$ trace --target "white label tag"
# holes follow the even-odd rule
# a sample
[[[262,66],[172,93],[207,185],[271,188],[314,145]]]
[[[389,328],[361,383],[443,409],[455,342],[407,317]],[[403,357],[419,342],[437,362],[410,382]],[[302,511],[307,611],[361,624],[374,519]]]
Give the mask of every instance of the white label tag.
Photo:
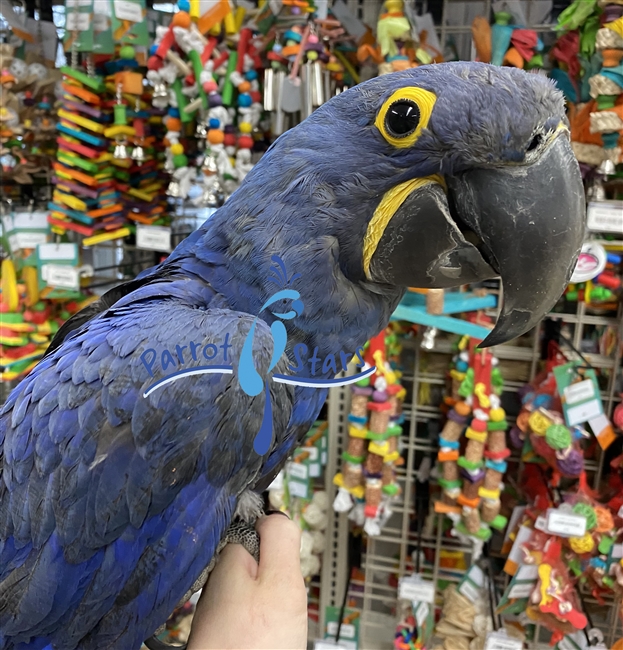
[[[508,597],[512,599],[519,598],[528,598],[534,589],[536,582],[518,582],[513,585],[509,591]]]
[[[42,266],[42,276],[48,285],[53,287],[60,288],[78,290],[80,285],[80,278],[78,269],[74,267],[66,265],[47,264]]]
[[[562,537],[582,537],[586,532],[587,522],[586,517],[576,514],[572,514],[549,509],[547,519],[547,528],[548,532]]]
[[[50,260],[73,260],[77,259],[77,243],[46,243],[44,244],[40,244],[37,248],[39,260],[43,261]]]
[[[600,232],[610,232],[623,234],[623,201],[605,201],[603,202],[590,202],[587,209],[587,225],[589,230]]]
[[[47,212],[34,212],[30,213],[16,213],[12,219],[12,229],[27,230],[43,230],[47,229],[49,225],[47,219]]]
[[[354,625],[350,624],[342,624],[340,631],[340,639],[344,638],[347,639],[354,639],[356,634],[356,629]],[[338,623],[334,621],[327,623],[327,631],[330,636],[336,636],[338,629]]]
[[[516,574],[517,580],[522,581],[536,581],[538,578],[538,566],[535,564],[525,564],[520,566]]]
[[[311,447],[304,447],[305,451],[309,454],[309,459],[312,463],[313,462],[317,461],[319,457],[319,451],[317,447],[313,446]]]
[[[571,408],[568,408],[566,413],[569,426],[573,426],[584,423],[593,418],[603,413],[602,405],[600,400],[595,399]]]
[[[316,640],[314,643],[314,650],[332,650],[348,648],[353,645],[342,641],[337,644],[329,639],[325,640]]]
[[[435,587],[434,583],[422,579],[418,576],[408,576],[400,579],[398,592],[399,598],[416,602],[423,602],[433,604],[435,597]]]
[[[9,237],[9,242],[12,252],[22,249],[36,249],[39,244],[43,244],[47,242],[47,234],[38,232],[30,232],[17,232]]]
[[[422,627],[429,613],[430,609],[428,604],[424,602],[420,602],[415,610],[415,614],[416,620],[418,627]]]
[[[614,544],[612,548],[611,555],[613,559],[619,559],[623,558],[623,544]]]
[[[594,385],[591,379],[586,379],[586,380],[569,385],[564,390],[564,394],[567,404],[571,405],[594,397]]]
[[[296,481],[288,481],[288,489],[291,496],[307,499],[308,495],[308,488],[307,484]]]
[[[91,13],[80,13],[77,11],[73,11],[67,15],[66,22],[66,30],[70,32],[77,31],[87,31],[89,28],[91,20]]]
[[[469,581],[465,580],[459,587],[459,592],[461,593],[472,602],[476,602],[479,598],[481,594],[479,589],[475,585]]]
[[[312,478],[316,478],[321,476],[321,468],[320,463],[310,463],[309,466],[309,476]]]
[[[156,226],[149,226],[137,225],[136,234],[136,244],[137,248],[165,252],[171,252],[171,229],[166,227]]]
[[[87,7],[91,6],[92,2],[92,0],[66,0],[66,8],[68,8]],[[100,1],[102,0],[98,0],[98,2]]]
[[[305,480],[308,478],[308,470],[307,466],[301,463],[289,462],[287,470],[288,475],[294,478]]]
[[[522,650],[523,646],[523,642],[521,640],[512,638],[507,635],[505,631],[499,631],[497,632],[489,632],[487,636],[484,650]]]
[[[143,19],[143,10],[139,4],[125,0],[114,0],[114,7],[115,15],[118,20],[127,20],[131,22],[141,22]]]
[[[93,28],[95,32],[101,32],[107,30],[110,25],[109,17],[99,14],[95,14],[93,18]]]

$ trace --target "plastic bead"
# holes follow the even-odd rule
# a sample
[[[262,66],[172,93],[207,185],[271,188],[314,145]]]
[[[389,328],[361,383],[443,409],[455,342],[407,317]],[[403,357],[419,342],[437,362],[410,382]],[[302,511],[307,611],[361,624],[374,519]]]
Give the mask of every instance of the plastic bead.
[[[251,123],[243,122],[239,124],[239,129],[241,133],[245,134],[249,134],[251,133],[253,128]]]
[[[210,129],[207,134],[207,138],[210,144],[223,144],[225,135],[224,132],[218,129]]]
[[[204,81],[203,88],[206,93],[213,93],[217,91],[218,87],[217,83],[213,80],[210,80],[205,82]]]
[[[173,17],[171,23],[173,26],[180,27],[185,29],[189,29],[191,24],[191,17],[187,11],[178,11]],[[188,5],[187,0],[181,0]]]
[[[241,107],[245,108],[250,107],[252,103],[252,99],[250,95],[245,93],[239,95],[238,100],[238,105]]]
[[[121,59],[129,60],[133,60],[136,55],[134,47],[130,45],[126,45],[122,47],[119,52],[119,55]]]
[[[176,168],[186,167],[188,164],[188,159],[185,154],[180,154],[178,155],[174,155],[173,158],[173,162]]]
[[[216,118],[210,118],[209,123],[209,128],[212,129],[220,129],[220,122],[221,121]]]
[[[239,148],[246,149],[250,149],[252,148],[254,143],[253,138],[249,136],[243,135],[244,136],[240,136],[238,140],[238,144]]]
[[[170,149],[173,156],[176,156],[184,153],[184,148],[182,144],[177,143],[172,145]]]

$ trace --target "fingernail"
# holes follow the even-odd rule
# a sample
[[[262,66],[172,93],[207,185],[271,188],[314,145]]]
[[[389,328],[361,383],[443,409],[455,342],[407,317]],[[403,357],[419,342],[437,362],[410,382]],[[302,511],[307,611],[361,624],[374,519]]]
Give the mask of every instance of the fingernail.
[[[277,514],[282,515],[289,519],[291,519],[290,518],[287,513],[284,512],[279,510],[268,510],[266,514],[266,516],[270,516],[274,514]]]

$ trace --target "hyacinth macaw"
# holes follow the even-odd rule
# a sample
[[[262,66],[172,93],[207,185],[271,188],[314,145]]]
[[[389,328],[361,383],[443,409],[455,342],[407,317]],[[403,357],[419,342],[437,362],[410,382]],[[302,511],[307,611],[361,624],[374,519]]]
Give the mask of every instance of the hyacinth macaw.
[[[384,328],[407,287],[444,288],[501,276],[505,298],[498,321],[484,345],[500,344],[527,331],[555,304],[570,276],[584,233],[584,198],[579,169],[570,148],[563,98],[548,79],[517,70],[472,63],[450,63],[423,67],[376,78],[338,95],[276,141],[225,205],[173,251],[166,261],[111,291],[65,324],[40,363],[12,392],[0,416],[0,650],[134,650],[164,622],[178,603],[199,587],[224,540],[239,541],[229,527],[240,520],[252,523],[262,508],[259,494],[269,485],[319,413],[328,389],[267,381],[268,391],[242,390],[237,361],[253,327],[252,353],[257,376],[311,374],[312,353],[318,360],[315,378],[335,377],[336,367],[321,361],[344,352],[351,359],[361,345]],[[191,343],[222,363],[226,354],[233,371],[182,376],[148,393],[148,387],[182,368],[206,365],[204,357],[190,352]],[[269,441],[256,441],[268,397],[273,407]],[[269,306],[276,278],[285,298]],[[274,274],[275,259],[282,260],[285,272]]]

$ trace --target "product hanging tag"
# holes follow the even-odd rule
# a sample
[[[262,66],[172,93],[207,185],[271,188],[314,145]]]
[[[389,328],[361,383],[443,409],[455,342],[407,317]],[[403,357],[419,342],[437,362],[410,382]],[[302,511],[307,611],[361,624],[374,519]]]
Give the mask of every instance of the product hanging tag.
[[[136,230],[136,246],[140,249],[153,250],[163,252],[171,252],[171,228],[160,226],[155,226],[137,225]]]
[[[484,650],[523,650],[523,643],[520,639],[510,638],[504,629],[499,631],[491,632],[487,633]]]
[[[483,589],[487,583],[486,577],[480,567],[476,565],[472,565],[459,584],[458,591],[471,601],[476,602],[481,597]]]
[[[297,462],[291,461],[286,468],[286,479],[288,490],[291,496],[306,499],[310,498],[311,493],[310,482],[309,467],[307,462]]]
[[[585,516],[570,511],[559,509],[549,509],[547,513],[547,532],[550,534],[562,537],[582,537],[586,534],[587,520]]]
[[[561,399],[565,420],[568,426],[576,426],[603,414],[603,406],[601,400],[595,372],[592,368],[586,368],[581,361],[574,361],[554,368],[554,373],[559,394]]]
[[[420,574],[411,574],[413,575],[401,577],[399,581],[398,596],[402,599],[425,603],[434,604],[435,598],[435,586],[433,582],[425,579]]]
[[[42,277],[48,286],[61,289],[79,290],[80,286],[80,279],[79,270],[75,267],[69,265],[59,264],[45,264],[41,267]]]

